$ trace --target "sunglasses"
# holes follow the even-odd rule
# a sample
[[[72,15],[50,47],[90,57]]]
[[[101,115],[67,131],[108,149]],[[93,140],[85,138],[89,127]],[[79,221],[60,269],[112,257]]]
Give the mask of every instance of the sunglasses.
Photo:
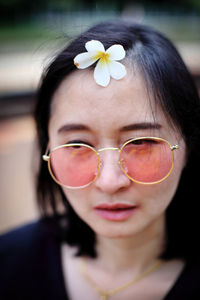
[[[178,149],[179,145],[172,145],[167,141],[161,138],[153,137],[140,137],[126,141],[121,148],[109,147],[96,150],[91,146],[83,143],[72,143],[59,146],[52,149],[48,156],[48,150],[43,156],[43,160],[48,161],[48,168],[51,175],[55,182],[62,186],[72,189],[82,188],[86,187],[96,180],[100,172],[101,164],[100,153],[107,150],[119,151],[119,162],[121,169],[128,178],[134,182],[142,184],[155,184],[161,182],[169,176],[173,168],[174,160],[174,150]]]

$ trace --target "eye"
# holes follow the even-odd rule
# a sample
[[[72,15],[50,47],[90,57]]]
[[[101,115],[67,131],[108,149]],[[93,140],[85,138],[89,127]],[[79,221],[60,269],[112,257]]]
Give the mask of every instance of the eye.
[[[145,139],[138,139],[131,141],[130,140],[130,144],[139,145],[156,144],[159,142],[157,140],[153,139],[147,139],[143,138]]]
[[[136,148],[141,149],[152,147],[159,144],[159,141],[155,139],[151,138],[140,138],[142,139],[137,139],[128,141],[128,142],[125,147],[126,149],[130,147],[132,148],[133,146],[136,150]]]
[[[71,144],[82,144],[87,145],[93,147],[93,145],[92,144],[87,142],[83,140],[77,140],[79,139],[75,140],[72,140],[66,143],[66,145]],[[81,146],[77,145],[72,147],[75,148],[79,148],[82,146],[80,145]]]

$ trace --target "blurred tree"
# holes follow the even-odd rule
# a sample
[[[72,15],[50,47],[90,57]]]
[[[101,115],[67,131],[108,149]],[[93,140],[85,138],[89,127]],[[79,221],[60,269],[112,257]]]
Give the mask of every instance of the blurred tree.
[[[178,0],[174,1],[164,0],[139,0],[141,1],[121,0],[81,0],[36,0],[32,1],[26,0],[0,0],[0,23],[13,23],[21,21],[30,19],[34,15],[38,13],[43,13],[51,11],[53,12],[76,11],[92,10],[95,11],[100,9],[105,10],[107,9],[121,11],[125,8],[127,4],[143,5],[145,7],[150,8],[150,7],[158,9],[163,8],[169,10],[174,10],[172,9],[188,12],[192,11],[193,12],[200,13],[200,0]]]
[[[39,0],[30,1],[24,0],[0,0],[0,22],[2,23],[6,22],[13,23],[20,21],[20,20],[29,18],[31,15],[41,10],[44,10],[48,1],[46,0],[41,1]]]
[[[189,13],[196,10],[196,11],[200,12],[200,1],[198,0],[178,0],[174,1],[166,0],[159,1],[161,0],[142,0],[144,1],[139,1],[137,2],[142,3],[146,6],[151,6],[155,7],[155,5],[158,9],[164,7],[165,9],[167,8],[171,10],[187,10],[188,14]],[[128,2],[131,3],[131,1]]]

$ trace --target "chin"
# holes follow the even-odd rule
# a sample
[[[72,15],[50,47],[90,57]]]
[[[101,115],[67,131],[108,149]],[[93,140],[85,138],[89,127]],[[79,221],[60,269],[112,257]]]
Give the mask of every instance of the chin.
[[[104,225],[103,228],[95,228],[93,229],[97,236],[101,236],[107,238],[115,239],[130,238],[139,233],[141,229],[137,228],[133,228],[133,226],[130,226],[130,223],[128,226],[124,224],[119,224],[119,223],[117,224],[111,224],[111,226],[108,226]]]

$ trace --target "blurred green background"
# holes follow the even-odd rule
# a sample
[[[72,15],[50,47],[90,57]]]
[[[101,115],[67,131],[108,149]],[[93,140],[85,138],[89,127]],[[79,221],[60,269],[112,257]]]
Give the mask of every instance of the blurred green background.
[[[83,25],[87,27],[93,23],[103,19],[107,19],[119,17],[130,18],[136,21],[145,23],[157,27],[169,35],[172,39],[182,41],[194,41],[199,40],[199,32],[200,0],[181,0],[171,1],[145,0],[141,1],[101,0],[92,1],[76,0],[36,0],[32,1],[20,0],[0,0],[0,38],[3,45],[10,42],[19,44],[21,41],[30,42],[34,40],[41,40],[58,37],[59,33],[78,33],[83,29]]]
[[[199,89],[200,89],[200,0],[177,0],[159,1],[153,0],[149,1],[107,0],[86,1],[80,0],[0,0],[0,171],[0,232],[8,230],[38,217],[34,184],[35,164],[33,159],[36,155],[34,121],[32,116],[35,100],[35,94],[43,68],[49,62],[56,51],[65,45],[67,41],[97,22],[119,18],[127,19],[152,26],[165,34],[175,43],[192,74]]]
[[[9,92],[34,90],[37,86],[41,70],[44,65],[55,51],[63,45],[68,40],[98,21],[114,19],[119,18],[130,19],[136,22],[148,24],[158,29],[169,37],[177,46],[186,58],[186,62],[195,74],[199,72],[199,62],[196,57],[199,50],[200,36],[200,0],[194,0],[158,1],[154,0],[148,1],[108,0],[85,1],[83,0],[36,0],[32,1],[22,0],[0,0],[0,70],[1,68],[0,94]]]

